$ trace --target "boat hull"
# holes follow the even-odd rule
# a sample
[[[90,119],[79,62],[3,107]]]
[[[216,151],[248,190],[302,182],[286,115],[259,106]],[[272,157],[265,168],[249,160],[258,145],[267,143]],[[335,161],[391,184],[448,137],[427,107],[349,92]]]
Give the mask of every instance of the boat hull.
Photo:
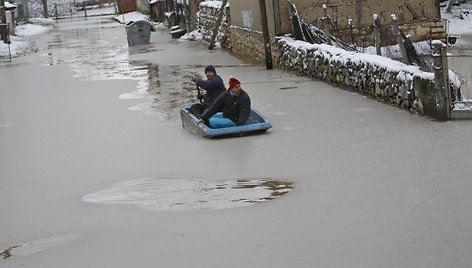
[[[180,109],[181,120],[182,122],[182,127],[187,129],[191,133],[204,137],[210,138],[224,136],[238,136],[261,133],[266,131],[272,127],[271,123],[264,117],[254,109],[251,109],[251,113],[246,124],[239,126],[213,129],[204,124],[197,124],[197,118],[191,113],[190,108],[185,107]]]

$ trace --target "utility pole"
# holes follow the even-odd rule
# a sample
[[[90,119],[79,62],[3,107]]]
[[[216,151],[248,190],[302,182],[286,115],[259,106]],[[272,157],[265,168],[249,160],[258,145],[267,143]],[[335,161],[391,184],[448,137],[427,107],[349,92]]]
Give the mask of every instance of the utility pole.
[[[267,14],[265,0],[259,0],[259,3],[261,15],[261,22],[262,26],[265,56],[266,69],[273,69],[272,58],[270,40],[267,18]]]

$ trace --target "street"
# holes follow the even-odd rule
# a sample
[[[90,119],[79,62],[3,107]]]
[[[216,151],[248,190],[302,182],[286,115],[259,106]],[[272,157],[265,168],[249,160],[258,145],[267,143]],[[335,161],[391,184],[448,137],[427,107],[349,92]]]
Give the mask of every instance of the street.
[[[281,70],[271,70],[245,63],[219,48],[209,52],[204,44],[172,40],[168,29],[159,28],[151,34],[151,45],[128,48],[124,26],[108,17],[60,19],[51,33],[37,38],[39,52],[0,63],[0,266],[8,268],[99,267],[202,267],[281,267],[470,267],[472,240],[472,182],[470,178],[472,121],[437,122],[321,82],[297,76]],[[206,64],[212,64],[226,83],[231,75],[239,79],[251,98],[252,105],[270,120],[273,126],[266,134],[220,139],[206,139],[193,135],[180,126],[179,108],[197,101],[191,77],[201,75]],[[288,191],[274,199],[259,184],[261,179],[277,182]],[[258,199],[264,202],[243,202],[251,188]],[[211,189],[214,193],[210,199],[194,199],[192,195],[205,193]],[[200,206],[216,198],[223,201]],[[254,182],[245,188],[240,181]]]

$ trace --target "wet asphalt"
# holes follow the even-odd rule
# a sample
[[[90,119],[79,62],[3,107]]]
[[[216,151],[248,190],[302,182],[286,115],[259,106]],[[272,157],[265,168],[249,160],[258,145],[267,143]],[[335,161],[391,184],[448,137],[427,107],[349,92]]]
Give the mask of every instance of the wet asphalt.
[[[169,32],[161,27],[151,35],[151,45],[128,48],[125,28],[108,17],[60,19],[51,33],[34,39],[38,49],[37,53],[13,59],[13,63],[0,63],[0,267],[351,267],[469,267],[472,247],[470,158],[472,121],[440,123],[320,82],[297,76],[281,70],[270,70],[244,62],[219,49],[208,51],[203,44],[171,39]],[[202,73],[206,64],[214,64],[225,81],[232,75],[238,77],[251,97],[253,106],[268,118],[274,126],[266,134],[213,140],[196,137],[181,127],[178,108],[195,102],[196,91],[189,79]],[[246,206],[233,206],[238,201]]]

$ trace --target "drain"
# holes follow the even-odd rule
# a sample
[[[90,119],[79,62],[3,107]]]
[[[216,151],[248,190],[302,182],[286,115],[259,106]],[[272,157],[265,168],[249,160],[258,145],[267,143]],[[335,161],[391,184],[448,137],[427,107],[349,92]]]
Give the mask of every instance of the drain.
[[[260,203],[275,199],[293,190],[294,184],[286,181],[267,179],[237,180],[230,180],[213,183],[200,180],[175,178],[144,178],[142,179],[130,180],[115,184],[110,188],[103,190],[84,196],[82,200],[90,203],[109,204],[120,204],[135,205],[142,209],[153,211],[195,211],[225,209],[246,206]]]

